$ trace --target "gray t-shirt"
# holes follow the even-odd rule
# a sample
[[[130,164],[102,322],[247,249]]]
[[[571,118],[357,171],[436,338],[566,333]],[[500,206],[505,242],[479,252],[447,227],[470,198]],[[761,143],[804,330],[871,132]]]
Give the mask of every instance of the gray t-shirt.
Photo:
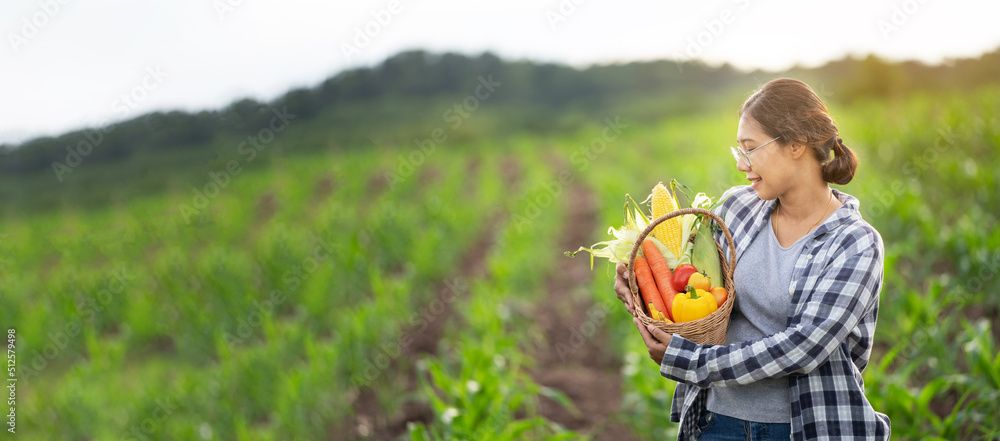
[[[734,277],[736,297],[726,337],[726,344],[755,340],[783,331],[787,326],[788,310],[791,304],[789,289],[794,265],[809,234],[805,235],[786,249],[777,242],[769,216],[767,223],[752,241],[736,266]],[[714,386],[708,389],[707,409],[713,412],[750,421],[769,423],[787,423],[791,421],[789,383],[787,376],[744,385],[728,386]]]

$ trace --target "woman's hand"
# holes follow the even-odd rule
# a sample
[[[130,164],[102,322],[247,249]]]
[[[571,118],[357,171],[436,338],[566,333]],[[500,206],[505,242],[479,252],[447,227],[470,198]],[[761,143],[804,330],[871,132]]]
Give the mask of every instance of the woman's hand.
[[[652,325],[644,325],[637,317],[632,320],[637,326],[646,346],[651,359],[659,366],[662,362],[666,347],[668,345],[672,335]]]
[[[635,317],[637,316],[628,282],[629,273],[626,269],[625,263],[619,262],[616,269],[616,280],[614,285],[614,289],[618,297],[625,305],[628,312]]]
[[[669,342],[672,335],[652,325],[646,326],[638,319],[628,282],[628,272],[624,263],[618,263],[616,270],[616,280],[614,288],[618,297],[625,305],[628,312],[635,317],[633,321],[637,326],[647,347],[650,356],[656,363],[659,367],[665,352],[666,346]]]

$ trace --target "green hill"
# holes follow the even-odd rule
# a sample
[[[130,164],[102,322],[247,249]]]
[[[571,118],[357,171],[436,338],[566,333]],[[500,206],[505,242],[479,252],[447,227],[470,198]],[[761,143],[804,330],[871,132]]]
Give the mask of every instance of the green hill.
[[[64,149],[88,139],[85,131],[29,142],[4,154],[0,182],[5,216],[0,219],[0,314],[16,364],[16,432],[25,439],[247,439],[280,440],[361,439],[643,439],[675,436],[677,427],[668,420],[672,383],[657,375],[628,315],[612,296],[612,270],[562,252],[607,239],[606,227],[620,224],[623,194],[642,195],[657,182],[675,179],[714,196],[743,181],[728,150],[737,125],[736,110],[751,89],[775,74],[663,62],[574,68],[415,52],[397,55],[376,69],[348,72],[270,103],[240,101],[219,112],[150,114],[115,126],[76,162]],[[998,221],[1000,148],[1000,85],[994,84],[997,53],[944,66],[886,64],[876,59],[846,60],[787,74],[808,78],[828,98],[844,139],[860,156],[859,174],[844,190],[860,198],[862,214],[882,235],[886,248],[885,276],[872,361],[863,374],[869,400],[892,418],[894,439],[992,439],[1000,435],[1000,362]],[[883,68],[908,80],[883,89]],[[51,161],[71,167],[59,181]]]

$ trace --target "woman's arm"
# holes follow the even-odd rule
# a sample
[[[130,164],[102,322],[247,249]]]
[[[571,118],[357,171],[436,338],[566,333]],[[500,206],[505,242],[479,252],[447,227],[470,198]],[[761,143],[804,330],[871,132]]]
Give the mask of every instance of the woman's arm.
[[[851,246],[852,252],[842,252],[825,269],[813,292],[809,296],[802,312],[792,318],[790,325],[785,331],[754,341],[721,346],[696,344],[677,335],[670,339],[661,362],[660,372],[664,377],[705,388],[711,385],[747,384],[764,379],[785,376],[795,373],[808,373],[824,363],[857,325],[877,299],[882,277],[882,259],[881,244],[877,234],[868,233],[857,239],[869,243],[864,247]]]

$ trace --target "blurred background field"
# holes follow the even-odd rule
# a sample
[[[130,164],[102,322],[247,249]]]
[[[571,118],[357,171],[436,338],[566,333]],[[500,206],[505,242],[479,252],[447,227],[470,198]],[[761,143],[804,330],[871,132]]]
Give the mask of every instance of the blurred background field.
[[[893,439],[994,439],[1000,436],[1000,299],[1000,230],[998,226],[1000,146],[1000,51],[938,65],[891,62],[874,57],[842,59],[817,68],[770,72],[664,61],[576,68],[505,60],[489,53],[476,56],[405,51],[372,68],[348,70],[316,86],[294,90],[268,103],[244,99],[218,111],[153,113],[109,126],[4,146],[0,161],[1,324],[17,331],[19,437],[43,440],[163,439],[317,440],[338,439],[659,439],[676,434],[668,415],[673,383],[660,377],[630,319],[611,291],[613,268],[562,253],[605,239],[607,226],[620,225],[623,194],[645,195],[656,182],[675,179],[713,196],[744,181],[727,148],[733,144],[739,105],[755,87],[778,75],[803,79],[826,99],[846,143],[859,153],[861,169],[844,191],[859,197],[863,215],[883,236],[887,254],[875,349],[864,376],[868,399],[892,419]]]

